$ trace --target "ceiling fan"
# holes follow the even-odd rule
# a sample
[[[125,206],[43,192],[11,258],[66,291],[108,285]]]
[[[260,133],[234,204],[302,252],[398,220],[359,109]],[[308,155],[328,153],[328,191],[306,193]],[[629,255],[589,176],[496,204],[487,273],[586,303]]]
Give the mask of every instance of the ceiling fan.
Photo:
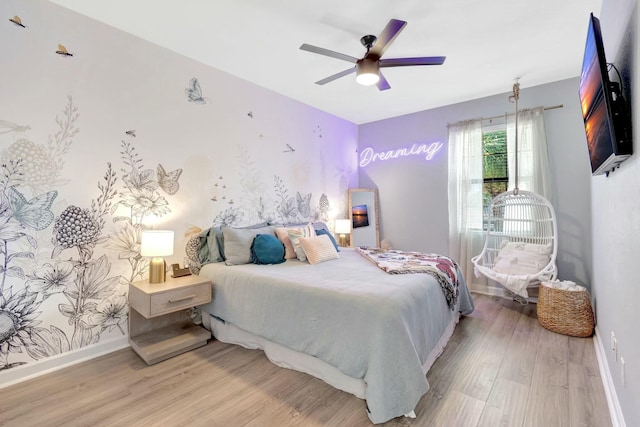
[[[360,59],[344,54],[308,44],[301,44],[300,49],[357,64],[353,67],[315,82],[319,86],[356,72],[356,82],[365,85],[371,85],[376,84],[380,91],[390,89],[389,84],[379,69],[382,68],[423,65],[442,65],[447,57],[443,56],[381,59],[386,50],[408,23],[406,21],[391,19],[378,38],[373,35],[365,35],[360,40],[362,44],[368,50],[364,57]]]

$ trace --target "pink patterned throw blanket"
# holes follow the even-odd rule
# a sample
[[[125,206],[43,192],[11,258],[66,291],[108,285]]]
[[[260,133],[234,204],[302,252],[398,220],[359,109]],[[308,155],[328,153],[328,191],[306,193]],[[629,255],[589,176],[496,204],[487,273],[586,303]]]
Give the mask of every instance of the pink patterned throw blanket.
[[[436,254],[428,254],[417,252],[406,252],[395,250],[386,250],[378,248],[360,247],[356,247],[356,251],[375,264],[384,271],[390,274],[404,274],[425,273],[429,274],[435,278],[439,284],[447,301],[449,307],[453,310],[457,301],[459,293],[458,265],[451,258]]]

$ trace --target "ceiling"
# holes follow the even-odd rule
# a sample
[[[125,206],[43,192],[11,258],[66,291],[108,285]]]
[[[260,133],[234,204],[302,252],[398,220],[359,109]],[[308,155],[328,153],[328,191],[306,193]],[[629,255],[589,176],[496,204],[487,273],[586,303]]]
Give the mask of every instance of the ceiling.
[[[359,0],[355,1],[329,0],[313,2],[301,0],[134,0],[49,0],[198,61],[352,122],[360,124],[509,91],[517,77],[523,88],[577,76],[580,72],[589,13],[599,14],[602,0],[428,0]],[[353,74],[321,86],[313,82],[354,66],[347,62],[299,50],[301,43],[307,43],[360,58],[366,53],[359,40],[365,34],[379,34],[392,17],[409,22],[382,58],[444,55],[448,58],[443,65],[385,68],[384,74],[392,89],[384,91],[356,84]]]

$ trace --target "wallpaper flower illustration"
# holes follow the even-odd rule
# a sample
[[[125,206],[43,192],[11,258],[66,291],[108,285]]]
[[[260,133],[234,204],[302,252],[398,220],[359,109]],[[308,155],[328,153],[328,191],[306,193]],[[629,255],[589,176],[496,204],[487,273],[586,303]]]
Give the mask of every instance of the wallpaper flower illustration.
[[[295,196],[291,196],[283,179],[279,175],[274,175],[273,195],[269,192],[261,172],[257,167],[247,148],[239,145],[237,154],[239,177],[238,181],[241,191],[242,208],[228,208],[221,211],[217,214],[213,222],[213,226],[219,226],[223,225],[236,226],[242,223],[254,224],[263,222],[270,223],[298,223],[307,221],[328,220],[330,207],[329,198],[323,193],[319,198],[317,207],[311,209],[312,193],[296,191]],[[218,201],[218,197],[214,194],[213,201]],[[218,183],[213,187],[219,187]]]
[[[75,125],[78,117],[77,109],[69,96],[62,118],[55,119],[59,129],[46,145],[29,140],[25,133],[31,128],[27,125],[20,126],[9,121],[1,121],[11,142],[3,152],[0,179],[0,370],[23,364],[23,361],[9,362],[9,355],[23,352],[34,345],[33,336],[39,330],[35,327],[42,322],[38,318],[41,312],[37,311],[58,283],[59,272],[49,274],[39,271],[38,286],[32,290],[28,283],[33,277],[29,271],[38,262],[42,254],[41,236],[54,222],[53,204],[59,192],[50,188],[54,183],[61,183],[59,176],[64,164],[63,155],[67,153],[77,132]]]
[[[123,207],[128,211],[128,215],[114,216],[113,221],[119,225],[116,231],[110,236],[106,246],[118,253],[118,258],[125,260],[129,263],[131,273],[128,278],[129,282],[142,277],[147,268],[148,260],[140,255],[140,245],[141,233],[144,228],[144,219],[150,216],[161,217],[171,212],[168,200],[162,195],[160,191],[168,195],[175,195],[179,189],[179,179],[182,173],[182,168],[167,172],[161,164],[157,165],[156,171],[144,167],[142,159],[131,142],[121,141],[121,159],[125,167],[121,168],[124,183],[124,187],[119,193],[119,199],[115,204],[112,211],[116,210],[118,206]]]
[[[128,317],[127,284],[144,274],[148,261],[140,255],[140,236],[144,219],[150,215],[163,216],[170,212],[169,203],[163,194],[172,195],[178,192],[181,169],[167,171],[160,163],[155,170],[144,168],[143,162],[132,144],[121,141],[122,179],[118,179],[111,163],[107,163],[106,172],[97,185],[99,195],[86,206],[55,204],[59,194],[59,187],[67,183],[60,179],[65,157],[77,133],[78,110],[69,97],[61,118],[55,120],[59,130],[43,145],[27,139],[28,125],[22,126],[9,121],[0,121],[4,137],[9,136],[11,143],[2,153],[2,164],[0,170],[0,371],[27,363],[24,356],[37,360],[97,343],[105,332],[116,332],[124,336]],[[123,268],[114,269],[113,260],[127,261],[126,272],[119,274]],[[56,313],[63,318],[63,323],[51,318]],[[116,252],[118,258],[110,257],[104,251]],[[124,215],[115,215],[119,209],[124,211]]]
[[[101,321],[97,307],[105,301],[116,300],[124,295],[118,295],[119,276],[110,276],[111,264],[106,255],[102,255],[97,260],[93,257],[96,246],[106,241],[107,237],[103,235],[105,220],[111,209],[116,192],[115,186],[117,179],[109,163],[103,182],[98,182],[99,197],[91,202],[91,208],[83,208],[72,205],[65,208],[56,219],[53,228],[52,242],[54,246],[51,258],[58,258],[66,250],[77,251],[77,258],[69,258],[70,265],[59,263],[47,266],[37,275],[35,271],[27,285],[30,289],[36,289],[46,277],[56,279],[41,293],[44,300],[60,291],[67,301],[58,305],[59,312],[68,319],[68,324],[73,327],[70,340],[63,331],[38,330],[39,337],[47,343],[47,348],[54,354],[44,354],[48,356],[59,354],[64,348],[76,349],[98,342],[102,332],[114,326]],[[31,352],[32,357],[44,353],[42,349],[37,352]],[[126,305],[119,318],[123,318],[126,311]],[[116,325],[123,335],[124,331],[120,324]],[[68,280],[72,274],[73,280]]]
[[[236,226],[241,224],[245,213],[238,208],[230,207],[221,212],[216,215],[213,222],[213,226]]]
[[[295,197],[289,195],[288,191],[285,186],[283,180],[278,176],[274,176],[274,188],[278,200],[276,208],[277,215],[282,223],[291,223],[309,221],[315,221],[319,219],[320,215],[319,209],[312,211],[310,205],[312,193],[303,194],[297,191]]]

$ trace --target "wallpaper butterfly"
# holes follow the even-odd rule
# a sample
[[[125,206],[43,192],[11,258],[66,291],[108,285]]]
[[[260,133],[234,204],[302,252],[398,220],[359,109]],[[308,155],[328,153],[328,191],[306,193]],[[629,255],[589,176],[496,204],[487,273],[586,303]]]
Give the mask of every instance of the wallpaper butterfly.
[[[9,199],[11,208],[13,215],[22,225],[39,231],[48,227],[54,221],[54,214],[50,209],[54,200],[57,196],[58,192],[55,190],[37,196],[27,201],[24,195],[12,186],[9,191]]]
[[[136,137],[136,131],[134,130],[127,130],[129,131],[124,132],[128,135],[132,137]]]
[[[287,150],[283,150],[283,152],[294,152],[295,150],[290,144],[286,144],[287,148]]]
[[[185,89],[185,93],[189,101],[195,103],[201,104],[205,104],[206,100],[202,96],[202,91],[198,79],[194,77],[191,79],[189,87]]]
[[[67,51],[66,47],[64,45],[60,44],[58,44],[58,50],[56,50],[56,53],[63,56],[73,56],[73,54]]]
[[[27,28],[26,27],[24,24],[23,25],[21,20],[18,16],[14,16],[14,17],[9,19],[10,22],[14,23],[14,24],[23,28]]]
[[[309,217],[311,212],[310,207],[310,200],[312,195],[313,194],[309,193],[303,196],[297,191],[296,195],[298,211],[299,211],[302,217],[307,218]]]
[[[162,165],[158,163],[157,170],[158,182],[160,186],[167,194],[172,195],[176,193],[179,189],[179,185],[178,180],[182,172],[182,169],[177,169],[168,173],[167,173]]]

